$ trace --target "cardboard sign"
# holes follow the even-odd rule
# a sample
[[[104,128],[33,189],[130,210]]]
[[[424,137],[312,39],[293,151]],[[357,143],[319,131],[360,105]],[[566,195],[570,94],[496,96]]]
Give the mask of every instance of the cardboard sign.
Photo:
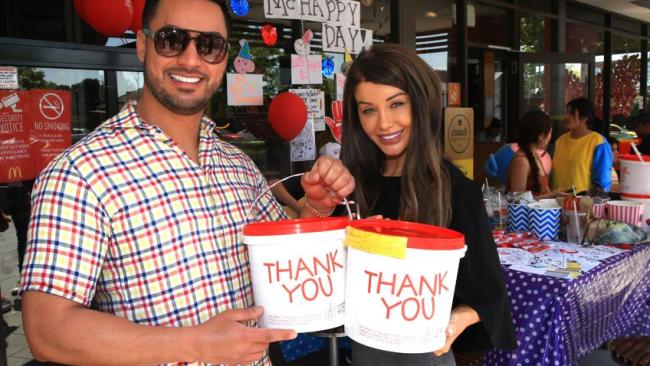
[[[45,90],[33,89],[29,91],[6,91],[0,90],[0,100],[4,104],[0,111],[0,182],[9,182],[34,179],[47,164],[64,150],[71,145],[72,116],[71,111],[71,95],[69,91],[63,90]]]
[[[303,0],[299,1],[293,0],[264,0],[264,14],[266,18],[289,19],[312,21],[316,22],[342,24],[353,27],[359,27],[360,23],[360,19],[361,7],[359,1],[339,0]]]
[[[17,67],[7,66],[0,66],[0,89],[18,89],[18,72]]]
[[[372,46],[373,37],[373,33],[371,30],[359,28],[351,27],[344,25],[322,23],[322,44],[324,52],[331,52],[344,53],[347,48],[351,54],[359,54],[364,48],[368,48]]]
[[[313,120],[308,119],[303,129],[299,135],[291,141],[290,152],[290,161],[306,161],[315,160],[316,156],[316,152],[315,137],[313,127]]]
[[[295,85],[318,84],[322,84],[322,55],[309,55],[308,57],[292,54],[291,57],[291,83]]]
[[[444,131],[445,153],[448,159],[455,163],[463,172],[468,178],[473,179],[473,158],[474,136],[473,125],[474,127],[474,112],[472,108],[446,108],[444,115]]]
[[[324,107],[325,100],[323,91],[316,89],[291,89],[288,91],[301,97],[307,106],[308,114],[308,119],[312,119],[314,126],[314,131],[325,131],[325,125],[324,118],[325,114]]]
[[[263,74],[239,74],[227,73],[227,104],[231,106],[248,106],[263,105]]]

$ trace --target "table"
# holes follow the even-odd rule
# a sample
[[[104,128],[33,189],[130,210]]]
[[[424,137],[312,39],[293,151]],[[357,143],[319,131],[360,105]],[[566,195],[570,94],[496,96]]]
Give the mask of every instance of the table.
[[[516,330],[518,347],[510,352],[495,350],[486,353],[483,360],[484,365],[576,365],[582,357],[605,342],[622,336],[650,335],[650,243],[638,245],[633,249],[603,260],[601,264],[573,280],[560,279],[503,268]]]

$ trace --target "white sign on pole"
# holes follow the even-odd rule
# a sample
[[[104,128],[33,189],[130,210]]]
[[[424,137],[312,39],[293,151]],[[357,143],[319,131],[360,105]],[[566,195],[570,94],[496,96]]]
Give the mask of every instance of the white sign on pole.
[[[343,53],[347,47],[351,54],[358,54],[365,48],[369,48],[372,46],[373,36],[373,31],[366,29],[349,27],[342,25],[323,23],[322,26],[322,44],[324,52],[334,52]]]
[[[9,66],[0,66],[0,89],[18,89],[18,74],[17,67]]]

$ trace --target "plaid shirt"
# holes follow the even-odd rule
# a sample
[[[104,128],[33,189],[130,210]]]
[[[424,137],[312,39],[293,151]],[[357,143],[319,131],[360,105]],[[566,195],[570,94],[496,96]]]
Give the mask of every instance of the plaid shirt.
[[[195,164],[160,128],[144,123],[130,103],[119,114],[108,120],[83,140],[52,161],[39,177],[33,191],[33,207],[29,233],[29,244],[21,280],[21,291],[40,291],[59,296],[141,324],[172,326],[196,325],[227,309],[250,307],[253,303],[247,250],[243,244],[242,230],[249,212],[258,222],[282,219],[284,214],[270,192],[266,192],[255,209],[250,208],[253,202],[266,188],[266,181],[252,161],[240,150],[220,140],[215,133],[215,123],[206,117],[201,120],[199,154],[200,164]],[[266,356],[260,364],[271,364]]]

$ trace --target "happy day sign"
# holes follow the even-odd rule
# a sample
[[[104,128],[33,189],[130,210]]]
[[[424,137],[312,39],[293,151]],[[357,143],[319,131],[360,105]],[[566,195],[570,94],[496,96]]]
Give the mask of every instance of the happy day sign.
[[[361,6],[359,1],[341,0],[264,0],[264,13],[266,18],[289,19],[312,21],[323,23],[322,28],[322,44],[324,52],[334,52],[343,53],[346,48],[353,54],[359,54],[364,48],[372,45],[372,30],[360,29],[360,20]]]

